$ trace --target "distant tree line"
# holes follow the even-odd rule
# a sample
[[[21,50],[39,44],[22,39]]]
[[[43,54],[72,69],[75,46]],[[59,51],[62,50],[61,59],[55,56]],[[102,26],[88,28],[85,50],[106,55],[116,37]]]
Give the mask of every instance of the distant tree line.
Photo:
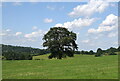
[[[2,49],[2,53],[3,59],[10,60],[31,60],[33,55],[34,56],[42,55],[50,53],[50,52],[44,49],[42,49],[27,47],[17,46],[7,45],[1,44],[0,47]]]
[[[120,45],[118,48],[114,48],[112,47],[106,50],[102,50],[101,48],[98,48],[96,53],[95,56],[96,57],[104,55],[117,55],[118,53],[119,51],[120,53]]]
[[[75,54],[90,55],[95,55],[95,57],[98,57],[104,55],[117,55],[118,52],[120,52],[120,45],[118,48],[114,48],[112,47],[106,50],[103,50],[100,48],[99,47],[95,53],[93,50],[87,51],[81,50],[83,51],[75,51]]]
[[[35,56],[42,55],[50,53],[50,52],[44,49],[33,48],[29,47],[14,46],[9,45],[5,45],[1,44],[0,47],[2,49],[2,53],[3,59],[10,60],[32,60],[32,56]],[[95,55],[93,56],[98,57],[104,55],[117,55],[118,52],[120,52],[120,45],[118,48],[114,48],[112,47],[106,50],[103,50],[100,48],[99,47],[95,53],[93,50],[87,51],[81,50],[83,51],[77,51],[73,52],[76,54],[89,55]]]
[[[39,55],[43,55],[51,52],[47,51],[49,50],[36,48],[28,47],[17,46],[7,45],[1,44],[2,48],[2,52],[10,52],[10,51],[14,52],[18,52],[22,53],[20,52],[28,53],[32,55],[36,55],[34,56]]]
[[[75,54],[79,54],[86,55],[94,55],[96,53],[92,50],[88,51],[81,50],[83,51],[75,51]]]
[[[3,54],[4,58],[2,59],[9,60],[32,60],[32,55],[28,54],[30,53],[17,52],[9,51],[7,52],[3,52]]]

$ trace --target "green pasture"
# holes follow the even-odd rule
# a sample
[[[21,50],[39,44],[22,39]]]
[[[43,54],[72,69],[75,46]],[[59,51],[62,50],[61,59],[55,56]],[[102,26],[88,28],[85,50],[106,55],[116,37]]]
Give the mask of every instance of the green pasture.
[[[48,54],[47,55],[35,56],[34,55],[33,60],[3,60],[2,63],[2,75],[3,79],[117,79],[118,77],[118,55],[105,56],[99,57],[95,57],[92,55],[75,55],[75,57],[69,58],[68,57],[61,60],[55,59],[50,59],[50,60],[47,58]],[[38,60],[35,60],[36,59]]]

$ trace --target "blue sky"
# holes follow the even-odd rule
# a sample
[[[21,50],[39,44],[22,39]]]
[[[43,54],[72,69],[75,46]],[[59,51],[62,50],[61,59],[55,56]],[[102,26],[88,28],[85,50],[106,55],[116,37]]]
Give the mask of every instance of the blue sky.
[[[118,46],[117,41],[118,38],[117,33],[117,20],[118,14],[117,2],[115,3],[112,2],[110,3],[98,0],[99,1],[92,0],[89,2],[42,2],[38,2],[34,3],[30,2],[4,2],[2,6],[2,29],[0,35],[1,36],[3,37],[2,42],[4,44],[14,45],[21,46],[29,46],[39,48],[43,48],[42,45],[43,41],[42,40],[43,36],[51,27],[58,26],[62,26],[68,28],[68,30],[72,31],[76,33],[77,33],[77,43],[80,51],[81,50],[95,50],[100,47],[103,49],[106,49],[110,47],[116,47]]]

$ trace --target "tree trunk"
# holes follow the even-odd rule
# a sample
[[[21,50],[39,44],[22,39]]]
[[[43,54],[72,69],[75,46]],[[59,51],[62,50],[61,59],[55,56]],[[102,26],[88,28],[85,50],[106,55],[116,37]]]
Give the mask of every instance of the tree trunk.
[[[62,54],[59,53],[57,59],[62,59]]]

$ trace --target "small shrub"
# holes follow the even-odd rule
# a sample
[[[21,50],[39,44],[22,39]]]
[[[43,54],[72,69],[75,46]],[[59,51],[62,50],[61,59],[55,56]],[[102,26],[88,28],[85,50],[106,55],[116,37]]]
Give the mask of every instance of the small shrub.
[[[114,53],[110,52],[112,53],[109,53],[109,55],[117,55],[117,54],[113,52]]]

